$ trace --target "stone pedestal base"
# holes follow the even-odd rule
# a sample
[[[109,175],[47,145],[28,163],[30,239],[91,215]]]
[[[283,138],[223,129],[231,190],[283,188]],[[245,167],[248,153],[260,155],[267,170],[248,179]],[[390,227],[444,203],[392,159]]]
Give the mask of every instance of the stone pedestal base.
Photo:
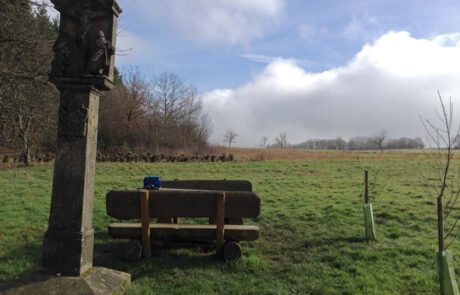
[[[42,265],[51,272],[55,273],[59,273],[64,276],[78,276],[82,275],[90,270],[92,266],[94,235],[94,230],[90,230],[85,236],[80,233],[72,233],[52,232],[48,231],[45,235],[43,247],[43,260]]]
[[[32,294],[37,295],[86,295],[95,294],[99,295],[124,294],[131,282],[131,274],[100,267],[95,267],[83,275],[78,277],[63,277],[53,276],[43,273],[36,273],[7,285],[0,288],[0,294],[5,295],[28,295]]]

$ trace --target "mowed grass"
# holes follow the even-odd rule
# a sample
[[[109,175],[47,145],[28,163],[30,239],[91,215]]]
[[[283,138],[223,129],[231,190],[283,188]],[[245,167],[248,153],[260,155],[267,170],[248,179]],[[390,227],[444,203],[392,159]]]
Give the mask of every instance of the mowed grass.
[[[383,156],[379,153],[319,152],[302,160],[285,160],[214,163],[100,163],[97,167],[94,215],[96,264],[132,273],[132,284],[128,294],[437,294],[438,289],[434,258],[436,247],[435,206],[421,188],[420,174],[429,170],[431,155],[419,152],[393,152]],[[261,226],[261,236],[258,241],[242,244],[243,258],[231,263],[222,263],[211,254],[192,249],[181,249],[162,252],[148,260],[132,263],[123,262],[117,252],[122,242],[109,239],[106,227],[113,220],[105,215],[105,195],[109,190],[140,187],[145,175],[158,175],[165,179],[249,179],[262,200],[262,214],[258,219],[247,221]],[[40,266],[42,240],[48,221],[53,167],[51,163],[28,168],[0,169],[0,283],[10,281]],[[367,243],[363,239],[363,215],[362,210],[363,170],[367,167],[379,172],[379,180],[388,179],[388,184],[373,203],[378,237],[378,242]],[[451,246],[456,262],[460,251],[459,242]]]

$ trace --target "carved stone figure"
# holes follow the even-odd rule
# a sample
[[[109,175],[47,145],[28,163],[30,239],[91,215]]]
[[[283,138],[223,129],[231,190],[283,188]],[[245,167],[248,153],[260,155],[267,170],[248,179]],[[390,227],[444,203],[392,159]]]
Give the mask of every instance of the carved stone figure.
[[[90,57],[87,64],[87,69],[91,74],[96,75],[103,75],[108,68],[110,64],[110,56],[114,53],[114,49],[111,45],[109,41],[105,39],[104,33],[101,31],[99,31],[98,37],[95,41]]]
[[[115,50],[116,38],[116,19],[121,11],[115,0],[51,0],[57,10],[61,12],[60,23],[60,33],[54,47],[55,57],[52,65],[51,80],[59,84],[65,84],[75,82],[75,78],[93,79],[91,83],[101,89],[107,90],[111,88],[113,83],[114,60],[113,55]],[[104,77],[108,79],[103,80]]]
[[[69,35],[65,32],[61,31],[53,47],[53,50],[55,54],[52,63],[52,74],[58,76],[66,75],[68,73],[70,53],[69,44]]]
[[[66,139],[67,141],[72,142],[84,137],[86,135],[87,131],[88,109],[83,104],[76,102],[72,100],[61,100],[59,112],[59,121],[58,136]]]

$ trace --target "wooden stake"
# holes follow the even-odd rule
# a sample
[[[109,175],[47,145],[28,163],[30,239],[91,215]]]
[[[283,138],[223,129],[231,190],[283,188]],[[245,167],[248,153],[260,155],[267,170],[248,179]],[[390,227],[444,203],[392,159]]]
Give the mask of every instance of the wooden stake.
[[[368,172],[369,171],[365,170],[365,179],[364,177],[365,186],[364,203],[367,204],[369,203],[369,191],[368,187],[369,189],[368,176]]]
[[[225,213],[225,192],[221,194],[220,193],[217,197],[216,208],[216,250],[218,255],[220,255],[221,251],[224,241],[224,235]]]
[[[438,239],[438,251],[442,253],[445,249],[444,238],[444,223],[443,204],[443,200],[442,196],[438,196],[437,199],[437,219]]]
[[[149,211],[149,194],[148,190],[141,190],[140,193],[141,220],[142,226],[142,246],[143,258],[147,258],[151,256],[150,237],[150,229],[149,218],[150,220]]]

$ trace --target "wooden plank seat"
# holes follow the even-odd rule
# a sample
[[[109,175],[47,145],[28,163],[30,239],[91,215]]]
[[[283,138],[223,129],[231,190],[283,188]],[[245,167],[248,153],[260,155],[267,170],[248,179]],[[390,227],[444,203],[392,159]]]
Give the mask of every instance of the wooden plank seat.
[[[217,230],[216,225],[182,224],[172,224],[152,223],[150,226],[150,236],[152,240],[158,240],[174,242],[189,242],[215,240]],[[247,225],[225,225],[224,240],[245,241],[254,241],[258,239],[259,235],[259,229],[257,226]],[[108,226],[109,235],[114,238],[123,239],[142,239],[142,227],[141,223],[113,223]]]
[[[206,241],[211,242],[215,241],[217,254],[227,261],[242,256],[239,241],[255,241],[259,236],[259,227],[252,225],[225,225],[225,218],[256,218],[260,213],[260,198],[254,192],[230,191],[195,190],[179,189],[162,189],[158,190],[133,190],[111,191],[106,195],[107,215],[122,220],[141,220],[141,223],[114,223],[108,226],[109,235],[115,238],[132,239],[125,252],[125,259],[132,260],[137,258],[150,256],[150,240],[181,242]],[[171,216],[199,218],[203,217],[214,218],[216,224],[175,224],[151,223],[150,218],[162,218]]]

